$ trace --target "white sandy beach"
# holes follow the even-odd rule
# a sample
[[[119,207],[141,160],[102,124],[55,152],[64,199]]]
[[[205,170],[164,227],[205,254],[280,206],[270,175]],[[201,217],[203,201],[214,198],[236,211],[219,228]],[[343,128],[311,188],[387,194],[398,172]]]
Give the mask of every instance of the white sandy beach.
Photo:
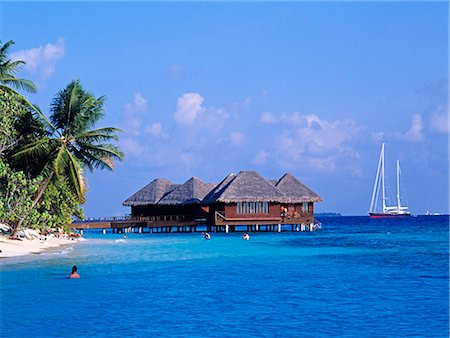
[[[14,257],[26,255],[34,253],[39,253],[44,251],[48,249],[55,248],[61,246],[69,245],[77,243],[79,241],[75,239],[50,237],[45,240],[36,238],[32,239],[12,240],[0,235],[0,258]]]

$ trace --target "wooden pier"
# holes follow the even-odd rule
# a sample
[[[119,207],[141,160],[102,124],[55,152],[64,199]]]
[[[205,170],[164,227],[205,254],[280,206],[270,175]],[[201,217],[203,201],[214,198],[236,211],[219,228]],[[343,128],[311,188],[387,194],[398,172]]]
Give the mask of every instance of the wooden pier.
[[[157,234],[164,233],[180,233],[203,232],[221,233],[240,232],[271,232],[294,231],[314,231],[321,228],[321,223],[297,223],[300,219],[269,218],[258,221],[264,221],[260,224],[248,224],[248,219],[234,219],[226,220],[220,215],[215,215],[219,218],[222,217],[222,220],[214,225],[210,225],[206,224],[205,219],[190,219],[187,217],[176,215],[166,215],[164,216],[138,217],[112,217],[90,218],[74,221],[71,226],[72,229],[80,231],[87,229],[102,229],[104,234],[109,230],[113,233],[153,233]]]

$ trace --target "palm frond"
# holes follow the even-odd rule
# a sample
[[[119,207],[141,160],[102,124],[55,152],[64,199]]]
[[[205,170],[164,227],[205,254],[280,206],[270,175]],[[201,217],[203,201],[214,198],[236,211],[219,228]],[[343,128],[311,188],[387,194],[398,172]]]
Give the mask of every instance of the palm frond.
[[[85,197],[86,187],[82,169],[76,159],[72,156],[70,152],[67,152],[68,158],[68,167],[69,185],[72,189],[81,203],[84,203]]]
[[[37,92],[37,89],[35,85],[32,81],[15,77],[9,74],[4,74],[0,75],[0,82],[4,84],[10,85],[19,90],[22,90],[33,93]]]
[[[77,139],[87,143],[105,141],[113,140],[118,141],[118,136],[114,134],[116,133],[123,132],[121,129],[112,127],[103,127],[105,128],[100,128],[93,130],[88,131],[78,134]]]
[[[96,145],[79,142],[78,144],[82,149],[100,157],[111,157],[112,159],[121,161],[124,159],[124,155],[117,146],[110,144],[108,144]]]
[[[10,47],[16,43],[12,40],[11,40],[7,42],[2,46],[0,48],[0,63],[3,63],[7,61]],[[0,40],[0,44],[1,46],[1,42]]]
[[[15,90],[11,88],[0,83],[0,89],[16,95],[30,108],[36,113],[37,113],[40,118],[45,122],[46,126],[54,132],[61,136],[58,132],[56,128],[45,116],[37,106],[28,101],[25,97]]]
[[[64,170],[67,166],[67,162],[68,154],[67,156],[68,151],[66,146],[64,145],[66,144],[62,144],[62,145],[59,149],[53,161],[54,170],[57,176],[59,176],[63,174]]]
[[[82,99],[82,94],[80,90],[80,86],[79,82],[75,82],[69,89],[68,101],[68,105],[65,112],[65,134],[69,134],[73,131],[74,127],[74,120],[79,113],[80,107],[80,99]]]
[[[119,149],[119,148],[111,144],[95,145],[79,143],[79,147],[76,151],[81,160],[91,171],[95,168],[114,170],[114,160],[123,161],[124,155]]]
[[[40,159],[43,157],[49,157],[53,150],[52,146],[53,140],[45,137],[29,144],[25,146],[20,150],[10,156],[10,159],[14,161],[18,161],[31,162],[35,160]]]
[[[5,61],[7,62],[0,62],[0,75],[6,75],[13,76],[20,71],[23,65],[26,64],[24,61],[18,60],[14,61],[10,60]]]

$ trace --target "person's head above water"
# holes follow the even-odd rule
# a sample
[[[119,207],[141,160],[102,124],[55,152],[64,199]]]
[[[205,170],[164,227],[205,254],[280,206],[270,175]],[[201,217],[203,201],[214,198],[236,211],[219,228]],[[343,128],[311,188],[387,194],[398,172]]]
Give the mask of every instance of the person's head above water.
[[[71,274],[78,272],[77,271],[77,267],[75,264],[72,268],[72,270]]]

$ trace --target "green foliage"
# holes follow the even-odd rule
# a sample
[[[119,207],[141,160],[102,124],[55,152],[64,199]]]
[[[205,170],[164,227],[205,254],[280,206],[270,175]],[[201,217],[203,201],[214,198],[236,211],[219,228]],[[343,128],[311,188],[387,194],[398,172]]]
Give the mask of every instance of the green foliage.
[[[14,147],[18,144],[18,140],[20,135],[16,127],[17,123],[26,112],[25,108],[20,100],[16,94],[12,93],[6,92],[0,88],[0,158],[6,152]]]
[[[0,161],[0,222],[11,225],[13,228],[22,217],[24,226],[32,228],[65,227],[69,226],[72,222],[72,215],[82,219],[84,218],[83,211],[79,206],[79,202],[75,195],[71,193],[66,181],[59,179],[53,181],[47,188],[37,206],[33,208],[33,201],[36,194],[42,183],[42,178],[28,179],[22,171],[15,171],[8,166],[1,158]]]
[[[5,161],[0,158],[0,222],[13,225],[19,221],[21,217],[30,213],[33,205],[33,199],[42,181],[42,178],[28,179],[22,171],[13,171]]]
[[[7,157],[8,153],[14,152],[14,150],[37,138],[42,137],[46,134],[43,121],[38,117],[34,116],[33,112],[28,104],[20,95],[13,92],[9,92],[5,91],[0,88],[0,157]]]
[[[8,56],[10,47],[15,43],[11,40],[2,45],[0,40],[0,88],[6,91],[15,92],[11,87],[18,89],[23,90],[30,92],[36,92],[36,86],[32,81],[24,79],[16,78],[15,74],[18,72],[25,63],[25,62],[20,60],[12,61]]]
[[[113,170],[115,160],[122,160],[124,155],[113,142],[118,140],[117,133],[122,130],[111,127],[93,129],[95,125],[104,115],[104,108],[105,97],[96,98],[82,87],[79,81],[73,81],[64,89],[57,93],[51,104],[51,115],[49,121],[40,110],[14,89],[36,92],[36,87],[31,81],[14,77],[24,63],[23,61],[13,61],[8,58],[9,49],[15,42],[10,41],[2,45],[0,40],[0,222],[8,223],[14,228],[13,236],[22,225],[30,227],[47,227],[66,226],[70,224],[74,215],[83,219],[83,214],[78,204],[84,203],[86,188],[84,172],[87,168],[91,171],[97,168]]]
[[[118,139],[116,133],[121,130],[111,127],[107,128],[91,129],[103,116],[104,97],[96,98],[90,93],[83,89],[79,81],[72,81],[67,87],[59,92],[52,101],[50,121],[45,121],[48,128],[48,135],[27,144],[11,156],[11,160],[27,165],[31,164],[42,169],[40,173],[45,177],[64,178],[71,190],[77,197],[80,203],[84,202],[86,187],[84,175],[84,169],[104,168],[112,170],[114,166],[114,160],[123,160],[123,153],[112,142]]]
[[[83,212],[79,205],[79,201],[76,196],[72,193],[66,180],[59,178],[52,181],[47,188],[36,209],[42,215],[46,216],[46,226],[52,227],[67,226],[72,223],[72,216],[82,219],[84,218]]]

